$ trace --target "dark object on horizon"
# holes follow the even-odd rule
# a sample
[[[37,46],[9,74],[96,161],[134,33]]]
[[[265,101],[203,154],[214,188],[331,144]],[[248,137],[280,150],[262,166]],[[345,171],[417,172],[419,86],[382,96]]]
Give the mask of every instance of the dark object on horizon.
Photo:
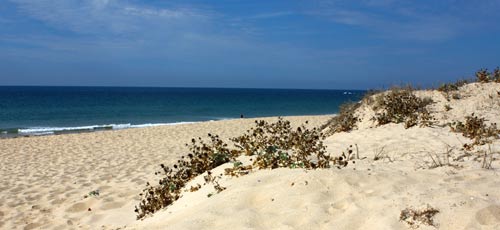
[[[242,114],[240,114],[240,118],[244,118],[244,115]]]

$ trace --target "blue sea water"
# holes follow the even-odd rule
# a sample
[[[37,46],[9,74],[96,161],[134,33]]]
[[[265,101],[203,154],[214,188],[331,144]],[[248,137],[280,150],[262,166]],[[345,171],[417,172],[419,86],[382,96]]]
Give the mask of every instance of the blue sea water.
[[[306,115],[314,115],[333,114],[338,112],[339,105],[347,101],[359,101],[365,91],[349,90],[305,90],[283,89],[231,89],[209,88],[147,88],[125,87],[36,87],[0,86],[0,136],[53,134],[58,132],[85,131],[176,124],[180,123],[237,118],[242,114],[247,118],[271,116]]]

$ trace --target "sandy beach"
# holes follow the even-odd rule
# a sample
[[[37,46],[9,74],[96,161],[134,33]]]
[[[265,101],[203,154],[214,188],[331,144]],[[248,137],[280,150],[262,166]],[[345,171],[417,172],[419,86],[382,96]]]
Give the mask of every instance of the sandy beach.
[[[158,177],[153,174],[159,169],[160,163],[171,164],[188,151],[185,145],[194,137],[205,137],[209,133],[216,133],[225,138],[239,135],[254,124],[254,119],[238,119],[190,124],[86,133],[5,139],[0,139],[0,151],[2,162],[0,169],[1,180],[0,191],[0,228],[5,229],[63,229],[72,228],[95,229],[110,229],[124,226],[133,223],[136,219],[134,207],[139,201],[138,195],[148,181],[156,181]],[[319,126],[328,120],[330,116],[299,116],[285,118],[297,125],[309,120],[311,126]],[[99,196],[83,197],[94,190],[99,190]],[[266,118],[266,120],[276,120],[276,118]]]
[[[337,133],[324,140],[329,154],[338,155],[351,145],[356,147],[360,157],[346,167],[314,170],[294,169],[255,170],[248,175],[236,178],[225,176],[219,182],[227,189],[211,196],[209,186],[194,192],[187,192],[173,205],[142,220],[137,220],[133,207],[139,203],[139,194],[147,182],[159,179],[154,174],[160,163],[170,165],[187,152],[185,145],[193,138],[211,133],[219,134],[223,139],[240,135],[254,124],[254,119],[241,119],[157,127],[88,133],[5,139],[0,140],[1,175],[0,200],[0,229],[255,229],[468,229],[500,229],[500,178],[498,174],[500,142],[497,138],[488,144],[476,146],[471,150],[464,150],[463,145],[472,141],[458,133],[452,132],[446,123],[462,119],[473,112],[493,123],[500,123],[500,83],[481,84],[473,83],[459,89],[460,99],[448,101],[440,91],[418,91],[417,95],[430,97],[435,101],[428,108],[436,118],[436,123],[430,127],[413,127],[406,129],[403,124],[391,124],[376,126],[370,118],[374,113],[363,104],[356,112],[361,120],[355,130]],[[434,217],[435,226],[419,224],[411,226],[400,219],[401,211],[408,208],[417,209],[431,207],[440,211]],[[327,122],[332,116],[298,116],[284,118],[297,125],[309,120],[308,127],[318,127]],[[484,156],[488,156],[491,166],[484,169]],[[226,165],[216,168],[215,173],[222,172]],[[278,118],[264,118],[274,122]]]

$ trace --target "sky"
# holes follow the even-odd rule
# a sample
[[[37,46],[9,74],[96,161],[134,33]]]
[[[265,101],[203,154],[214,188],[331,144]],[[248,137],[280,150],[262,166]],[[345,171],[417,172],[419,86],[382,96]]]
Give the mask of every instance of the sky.
[[[0,85],[99,86],[208,87],[338,89],[358,89],[381,88],[393,85],[410,83],[425,87],[472,76],[480,68],[493,69],[500,64],[500,0],[418,0],[412,1],[378,0],[158,0],[0,0]]]

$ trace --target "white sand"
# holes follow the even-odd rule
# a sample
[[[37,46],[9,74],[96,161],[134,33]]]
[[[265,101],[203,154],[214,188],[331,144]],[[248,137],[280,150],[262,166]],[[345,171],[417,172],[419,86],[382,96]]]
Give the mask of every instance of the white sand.
[[[163,127],[68,135],[0,140],[0,155],[3,163],[0,167],[2,182],[0,189],[0,227],[6,229],[38,228],[47,229],[81,228],[86,229],[106,229],[122,227],[126,229],[409,229],[409,225],[399,220],[400,211],[407,208],[420,208],[429,206],[440,210],[433,219],[440,229],[500,229],[500,178],[499,171],[500,143],[498,139],[489,145],[479,146],[468,152],[471,156],[464,156],[463,144],[473,142],[457,133],[451,133],[445,122],[463,119],[472,112],[500,125],[500,84],[469,84],[459,91],[463,99],[446,101],[440,92],[422,91],[419,95],[430,96],[437,102],[429,107],[439,121],[434,127],[404,129],[404,124],[392,124],[376,127],[369,120],[373,112],[365,106],[360,109],[363,120],[357,130],[333,135],[325,141],[329,154],[338,155],[350,145],[358,147],[360,159],[341,169],[337,168],[307,171],[300,169],[283,169],[255,171],[248,175],[236,178],[223,177],[219,184],[228,188],[217,195],[209,185],[195,192],[187,192],[173,205],[143,220],[136,221],[133,208],[138,202],[138,194],[146,182],[157,178],[153,173],[160,163],[171,164],[187,151],[184,146],[190,139],[210,132],[219,134],[224,138],[239,135],[253,124],[251,119],[234,120]],[[311,117],[289,117],[296,124],[309,120],[312,127],[326,122],[327,116]],[[493,154],[492,170],[481,168],[484,153]],[[99,189],[100,195],[96,197],[82,198],[94,189]],[[440,160],[445,166],[435,167],[432,158]],[[434,229],[434,227],[421,224],[419,229]],[[215,173],[221,172],[228,164],[215,169]],[[453,108],[445,112],[445,103]],[[380,160],[373,160],[378,153]]]
[[[254,125],[254,119],[230,120],[168,126],[75,134],[6,139],[0,139],[0,182],[0,229],[57,229],[80,228],[86,229],[115,228],[133,223],[137,218],[133,207],[139,203],[139,195],[147,181],[156,181],[155,171],[160,170],[159,163],[171,164],[188,151],[185,145],[194,137],[205,137],[209,133],[215,133],[225,138],[239,135]],[[309,120],[311,126],[319,126],[328,120],[330,116],[299,116],[285,118],[297,125]],[[87,193],[99,189],[99,196],[84,197]],[[276,120],[276,118],[266,118],[266,120]]]

